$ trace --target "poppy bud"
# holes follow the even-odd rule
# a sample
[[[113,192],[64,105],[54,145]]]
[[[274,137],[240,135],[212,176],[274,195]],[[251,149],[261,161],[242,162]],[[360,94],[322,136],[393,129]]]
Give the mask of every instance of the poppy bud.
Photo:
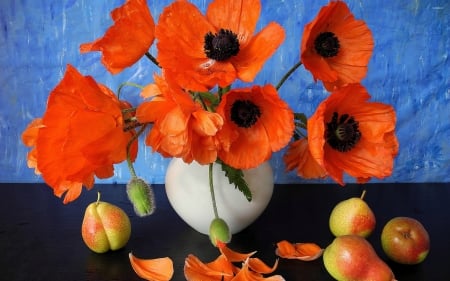
[[[231,234],[229,228],[227,224],[223,219],[219,218],[215,218],[211,223],[210,225],[209,232],[209,236],[212,243],[216,247],[219,242],[224,243],[228,243],[231,239]]]
[[[153,213],[155,207],[154,204],[154,196],[153,191],[150,185],[149,185],[143,180],[139,178],[133,177],[128,184],[126,188],[129,200],[132,202],[136,214],[141,217],[149,215]]]

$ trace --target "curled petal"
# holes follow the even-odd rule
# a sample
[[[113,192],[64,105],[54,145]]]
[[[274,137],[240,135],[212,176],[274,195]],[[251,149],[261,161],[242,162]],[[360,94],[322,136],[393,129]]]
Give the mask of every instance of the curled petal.
[[[286,153],[283,157],[286,167],[288,171],[296,169],[298,175],[306,179],[326,178],[327,174],[326,171],[320,166],[312,156],[309,149],[308,142],[307,138],[302,138],[302,139],[295,141],[290,144]]]
[[[315,243],[291,243],[285,240],[278,242],[277,244],[276,255],[277,255],[283,258],[290,259],[297,259],[305,261],[311,261],[316,259],[320,257],[323,253],[323,249]]]
[[[142,89],[140,96],[143,98],[150,98],[156,96],[161,95],[161,91],[157,84],[152,83],[147,85]]]
[[[277,259],[272,267],[268,266],[268,265],[258,258],[249,258],[248,262],[249,264],[249,268],[258,273],[265,274],[269,274],[275,271],[278,265],[278,259]]]
[[[282,281],[286,280],[280,275],[276,275],[267,277],[264,277],[261,273],[253,271],[250,268],[250,258],[245,261],[245,262],[242,268],[236,275],[233,281]]]
[[[220,252],[231,262],[242,262],[246,260],[248,258],[256,253],[256,251],[249,253],[247,253],[245,254],[234,251],[227,247],[226,244],[222,243],[218,243]]]
[[[234,266],[221,254],[217,259],[210,263],[206,264],[201,261],[195,256],[191,254],[187,257],[185,261],[184,272],[186,280],[191,281],[200,281],[204,280],[213,281],[231,280],[234,274]]]
[[[44,127],[43,123],[42,122],[42,118],[37,118],[33,120],[32,120],[22,134],[21,139],[22,137],[22,142],[27,146],[31,147],[36,145],[36,141],[38,133],[40,128]]]
[[[192,126],[196,133],[202,136],[214,136],[217,132],[221,128],[223,124],[223,120],[221,116],[217,113],[209,112],[205,110],[198,110],[192,113],[193,118],[192,122]]]
[[[141,259],[136,257],[131,253],[129,253],[129,257],[131,265],[134,270],[138,276],[146,280],[153,281],[167,281],[171,279],[174,273],[173,264],[172,260],[168,257],[152,259]]]

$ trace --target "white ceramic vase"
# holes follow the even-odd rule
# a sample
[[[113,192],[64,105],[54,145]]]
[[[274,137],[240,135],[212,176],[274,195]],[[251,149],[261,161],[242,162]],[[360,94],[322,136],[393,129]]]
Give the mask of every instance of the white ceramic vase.
[[[189,164],[178,158],[173,158],[169,164],[166,172],[165,187],[168,199],[171,205],[176,212],[186,223],[199,232],[205,234],[209,234],[209,226],[214,217],[214,214],[209,183],[209,165],[201,165],[194,161]],[[273,179],[273,171],[269,162],[266,162],[255,168],[243,171],[245,179],[252,193],[252,200],[249,202],[241,191],[235,188],[234,184],[230,184],[219,164],[214,164],[213,169],[213,177],[215,196],[219,217],[226,221],[232,234],[238,233],[256,220],[266,208],[272,196],[274,184]]]

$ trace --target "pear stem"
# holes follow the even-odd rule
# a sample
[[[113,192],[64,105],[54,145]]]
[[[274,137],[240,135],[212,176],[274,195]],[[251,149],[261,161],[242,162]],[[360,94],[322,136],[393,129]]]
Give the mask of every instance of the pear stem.
[[[99,204],[100,198],[100,192],[97,192],[97,199],[96,204]]]
[[[360,197],[361,200],[365,200],[364,199],[366,193],[366,190],[363,190],[363,191]]]

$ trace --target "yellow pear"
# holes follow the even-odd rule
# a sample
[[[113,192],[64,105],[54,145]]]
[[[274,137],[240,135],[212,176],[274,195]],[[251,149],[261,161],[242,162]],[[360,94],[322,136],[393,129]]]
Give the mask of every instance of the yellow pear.
[[[336,236],[355,234],[364,237],[369,236],[375,228],[376,222],[375,216],[371,209],[364,200],[365,190],[360,197],[355,197],[339,202],[333,209],[329,218],[329,226],[332,233]]]
[[[81,231],[83,240],[88,247],[93,251],[97,253],[103,253],[109,250],[118,250],[126,245],[131,235],[131,224],[128,216],[122,209],[115,205],[105,202],[100,201],[100,192],[98,195],[97,201],[88,205],[83,219]]]

